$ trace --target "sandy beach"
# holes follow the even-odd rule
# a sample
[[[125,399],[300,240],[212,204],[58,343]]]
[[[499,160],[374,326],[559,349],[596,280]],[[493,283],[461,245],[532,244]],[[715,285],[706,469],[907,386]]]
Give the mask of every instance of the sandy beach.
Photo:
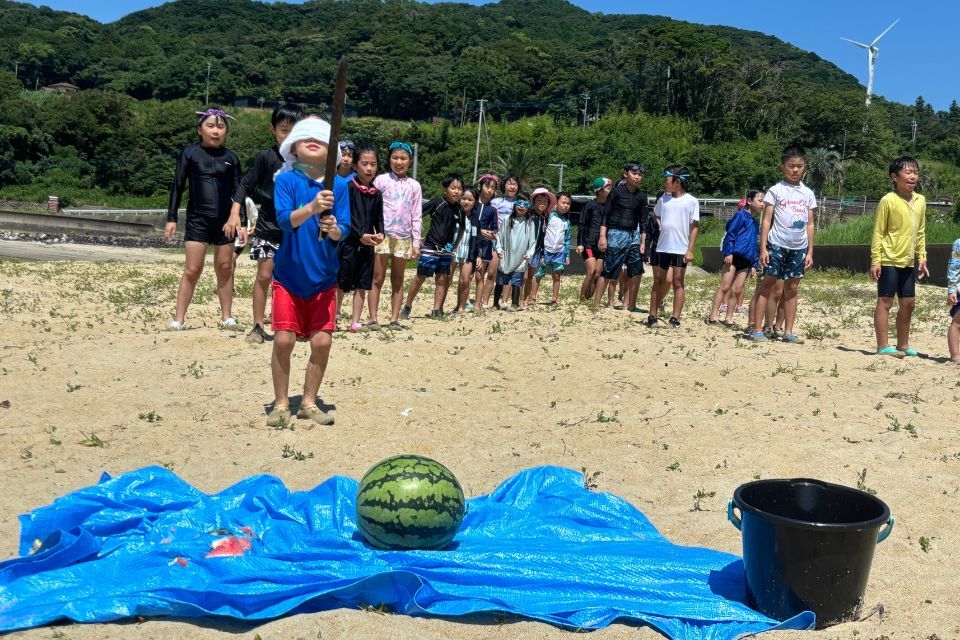
[[[468,497],[485,493],[518,470],[548,464],[585,470],[599,488],[634,503],[672,542],[741,554],[740,534],[726,521],[725,506],[736,487],[755,478],[810,477],[875,490],[898,519],[892,536],[877,548],[864,608],[883,602],[886,614],[816,632],[771,634],[772,638],[960,638],[956,548],[960,542],[960,441],[957,437],[960,367],[945,363],[947,318],[944,288],[920,286],[912,340],[922,357],[902,360],[872,356],[875,286],[866,278],[817,273],[801,285],[798,333],[808,337],[805,345],[743,342],[731,330],[702,323],[717,284],[717,277],[690,278],[683,326],[646,329],[637,314],[577,305],[578,277],[565,278],[560,306],[439,320],[426,319],[433,287],[424,287],[406,332],[337,333],[321,395],[338,420],[333,428],[271,430],[263,425],[272,396],[269,344],[249,345],[242,334],[220,331],[212,267],[205,271],[183,332],[165,332],[183,264],[176,262],[23,262],[0,260],[0,402],[0,464],[7,479],[0,501],[0,558],[15,557],[19,531],[16,516],[97,481],[103,470],[115,474],[153,464],[166,466],[203,491],[214,492],[253,474],[273,473],[294,489],[309,489],[335,473],[359,478],[375,461],[399,453],[417,453],[439,459],[456,473]],[[257,627],[213,620],[201,623],[155,620],[114,625],[67,625],[12,634],[10,638],[376,638],[566,638],[571,633],[540,623],[469,624],[357,610],[336,610],[275,620]],[[253,265],[244,254],[239,262],[235,318],[249,330]],[[663,637],[649,628],[616,624],[593,635],[598,639]],[[291,394],[296,406],[308,348],[297,345]],[[644,276],[640,302],[649,300],[649,276]],[[313,458],[282,457],[285,446]],[[86,446],[95,434],[103,446]],[[708,495],[694,509],[696,493]]]

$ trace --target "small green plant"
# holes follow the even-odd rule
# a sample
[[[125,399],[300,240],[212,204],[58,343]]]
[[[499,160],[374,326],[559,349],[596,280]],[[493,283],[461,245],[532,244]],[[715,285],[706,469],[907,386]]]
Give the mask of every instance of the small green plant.
[[[197,379],[203,378],[205,374],[204,368],[202,364],[195,360],[187,366],[186,373],[182,374],[181,373],[181,377],[191,376]]]
[[[503,330],[501,325],[499,321],[495,321],[490,327],[488,333],[493,334],[502,334]]]
[[[924,553],[928,553],[932,547],[930,539],[924,536],[921,536],[918,541],[919,545],[921,549]]]
[[[80,384],[73,384],[68,382],[67,385],[67,393],[71,393],[80,389],[84,386]]]
[[[296,450],[288,444],[284,444],[282,450],[282,458],[291,458],[296,461],[303,461],[314,458],[313,452],[309,452],[305,455],[302,451]]]
[[[666,470],[671,471],[677,471],[681,470],[679,461],[675,461],[667,467],[666,466]]]
[[[709,509],[705,509],[702,505],[703,501],[706,499],[715,497],[716,493],[715,491],[707,492],[701,488],[693,495],[693,506],[692,511],[709,511]]]
[[[597,470],[590,473],[586,467],[580,467],[584,478],[584,486],[587,490],[594,491],[599,487],[597,480],[603,471]]]
[[[865,468],[857,475],[857,489],[865,492],[871,495],[876,495],[877,493],[875,490],[867,486],[866,483],[867,469]]]
[[[152,410],[148,412],[142,412],[138,414],[138,419],[151,423],[162,421],[162,417],[158,414],[157,414],[155,410]]]
[[[600,410],[597,415],[595,422],[600,423],[619,423],[618,411],[614,411],[613,415],[608,415],[602,410]]]
[[[838,378],[840,374],[838,366],[836,362],[835,362],[832,369],[831,370],[830,376],[836,378]]]
[[[84,440],[80,441],[79,444],[86,447],[102,447],[106,444],[94,433],[88,435],[81,431],[81,435],[84,436]]]

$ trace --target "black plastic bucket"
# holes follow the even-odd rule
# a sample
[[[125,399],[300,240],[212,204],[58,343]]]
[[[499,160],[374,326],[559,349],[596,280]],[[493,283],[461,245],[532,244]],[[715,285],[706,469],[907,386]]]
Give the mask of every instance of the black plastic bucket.
[[[738,487],[728,505],[728,518],[742,532],[744,565],[751,606],[769,617],[782,621],[809,609],[817,615],[817,629],[858,618],[876,545],[889,536],[895,520],[886,504],[875,496],[855,489],[811,479],[756,480]],[[739,509],[742,518],[737,518],[734,509]]]

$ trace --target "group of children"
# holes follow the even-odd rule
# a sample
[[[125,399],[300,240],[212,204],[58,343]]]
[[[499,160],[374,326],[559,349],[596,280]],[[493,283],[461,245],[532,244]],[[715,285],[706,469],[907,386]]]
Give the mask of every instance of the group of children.
[[[284,104],[273,111],[270,124],[277,144],[258,153],[247,174],[241,174],[239,158],[224,146],[231,117],[216,107],[198,113],[199,142],[184,149],[178,160],[164,237],[173,238],[183,190],[190,181],[185,235],[186,257],[171,330],[183,330],[186,311],[203,268],[207,246],[213,244],[222,329],[238,329],[231,315],[235,246],[247,242],[247,202],[254,199],[260,207],[250,234],[250,257],[258,263],[253,296],[254,325],[247,340],[261,343],[270,337],[264,329],[267,292],[272,288],[273,351],[271,365],[276,402],[267,423],[274,427],[290,420],[288,397],[291,353],[298,339],[310,342],[311,351],[298,418],[331,425],[334,418],[317,405],[317,393],[327,364],[338,311],[346,294],[353,292],[350,332],[379,329],[378,307],[388,267],[391,273],[390,329],[402,328],[427,277],[436,278],[430,317],[441,316],[455,273],[459,286],[452,313],[484,312],[493,293],[492,308],[517,310],[536,302],[542,278],[552,275],[551,306],[558,303],[562,271],[570,264],[572,196],[539,188],[526,196],[516,176],[483,175],[474,188],[455,173],[443,178],[443,195],[423,203],[421,184],[407,174],[413,157],[409,144],[398,140],[388,147],[389,171],[380,174],[378,148],[342,141],[338,148],[338,171],[330,182],[324,174],[331,127],[321,117]],[[604,290],[612,307],[614,288],[619,282],[625,310],[642,312],[636,301],[645,263],[654,268],[647,325],[654,326],[669,289],[674,293],[669,325],[679,327],[685,299],[684,278],[699,232],[699,203],[687,190],[690,174],[683,165],[671,165],[663,171],[663,193],[649,212],[647,195],[639,187],[646,173],[640,162],[628,162],[618,183],[601,176],[592,185],[596,197],[583,208],[576,250],[582,255],[587,272],[579,296],[600,305]],[[800,181],[806,168],[803,150],[792,146],[783,151],[780,168],[785,178],[765,192],[749,191],[743,207],[728,223],[722,244],[723,274],[707,322],[715,325],[725,302],[728,326],[750,270],[761,270],[745,337],[757,341],[803,342],[794,332],[799,282],[813,263],[814,193]],[[918,177],[917,161],[901,156],[889,168],[896,188],[878,206],[870,273],[879,284],[876,314],[877,354],[899,357],[916,356],[908,341],[916,278],[927,276],[924,228],[925,201],[915,190]],[[948,293],[953,321],[949,333],[950,360],[960,361],[960,239],[954,246]],[[896,348],[887,344],[887,319],[894,295],[900,298]],[[403,298],[404,274],[408,260],[417,260],[417,275]],[[780,333],[774,324],[781,313],[785,327]],[[424,236],[424,215],[431,221]],[[370,320],[361,323],[365,306]]]

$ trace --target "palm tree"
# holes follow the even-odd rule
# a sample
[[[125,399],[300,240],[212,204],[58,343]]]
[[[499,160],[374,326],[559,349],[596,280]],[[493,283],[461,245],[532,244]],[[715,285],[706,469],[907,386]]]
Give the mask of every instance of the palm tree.
[[[820,147],[808,150],[806,154],[806,163],[807,167],[806,176],[809,185],[818,196],[822,198],[823,185],[827,182],[836,182],[843,179],[845,170],[840,153],[832,149]]]
[[[511,149],[504,149],[497,159],[497,169],[504,175],[516,175],[520,181],[521,189],[527,189],[534,180],[540,180],[534,174],[534,169],[536,161],[529,149],[523,147]]]

